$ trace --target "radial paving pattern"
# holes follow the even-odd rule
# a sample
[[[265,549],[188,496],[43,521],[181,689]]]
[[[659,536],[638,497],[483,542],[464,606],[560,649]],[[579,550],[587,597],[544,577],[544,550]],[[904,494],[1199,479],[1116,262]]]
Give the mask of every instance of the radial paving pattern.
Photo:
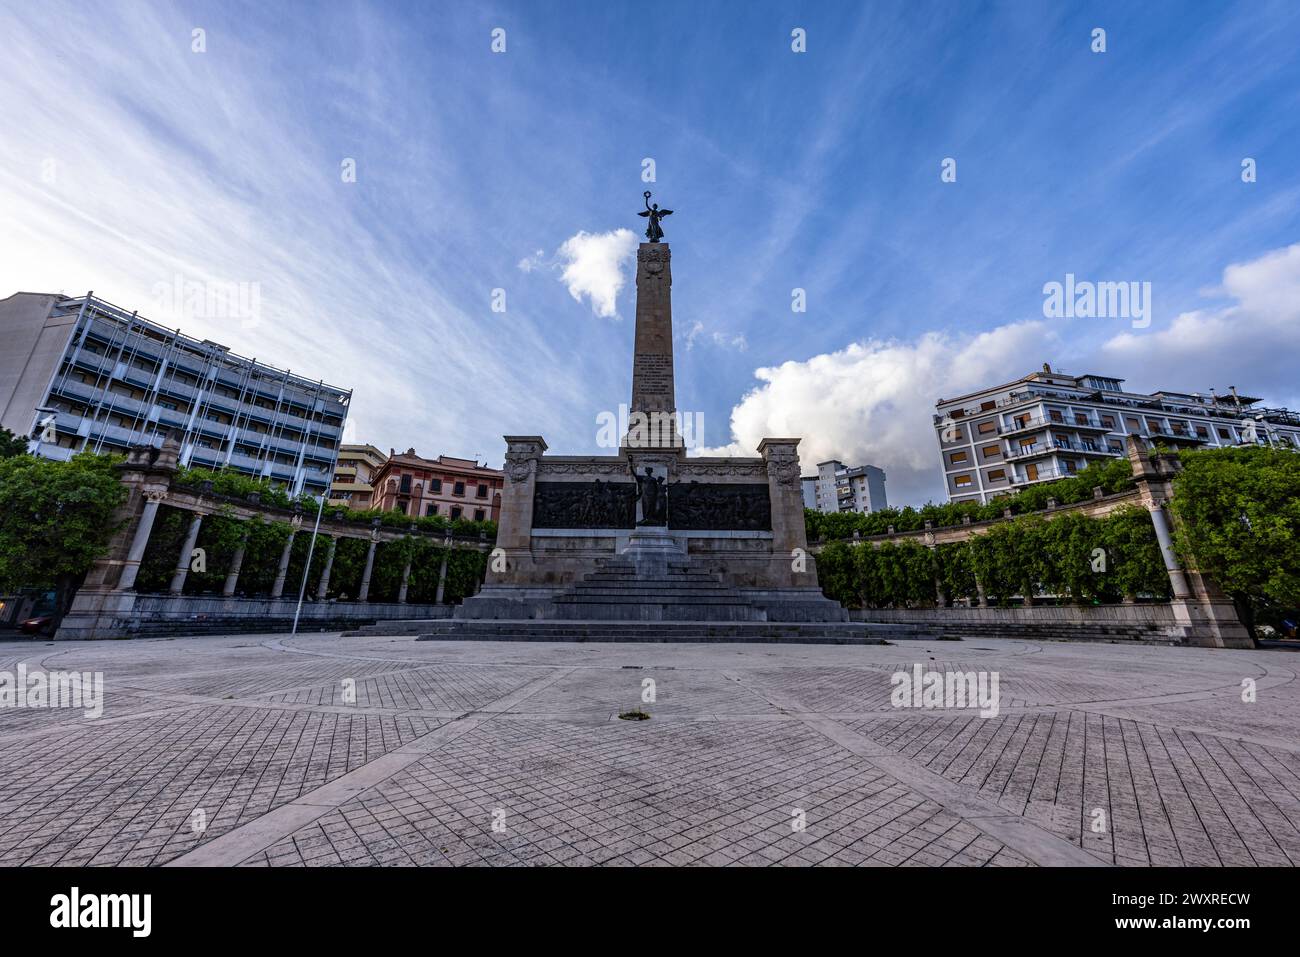
[[[415,642],[409,638],[241,637],[84,644],[0,644],[0,668],[103,672],[106,694],[102,717],[63,708],[0,708],[0,864],[487,865],[607,864],[884,865],[1252,865],[1300,863],[1300,657],[1281,651],[1243,652],[978,640],[872,646],[606,645]],[[919,664],[930,671],[996,673],[1001,697],[996,717],[970,709],[913,710],[891,704],[891,675]],[[649,721],[620,721],[618,713],[640,707]],[[1243,680],[1258,699],[1243,701]]]

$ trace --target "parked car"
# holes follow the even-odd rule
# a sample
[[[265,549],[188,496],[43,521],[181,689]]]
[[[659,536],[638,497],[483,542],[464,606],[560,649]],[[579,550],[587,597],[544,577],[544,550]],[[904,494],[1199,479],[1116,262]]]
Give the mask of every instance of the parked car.
[[[19,630],[21,634],[50,636],[53,634],[54,620],[54,615],[43,615],[23,620],[19,625]]]

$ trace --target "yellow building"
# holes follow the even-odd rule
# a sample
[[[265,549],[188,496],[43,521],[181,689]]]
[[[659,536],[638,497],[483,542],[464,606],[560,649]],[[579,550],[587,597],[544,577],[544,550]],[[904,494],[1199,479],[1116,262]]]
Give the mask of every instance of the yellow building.
[[[389,457],[371,444],[345,444],[340,447],[328,504],[332,506],[343,506],[360,511],[375,508],[373,478]]]

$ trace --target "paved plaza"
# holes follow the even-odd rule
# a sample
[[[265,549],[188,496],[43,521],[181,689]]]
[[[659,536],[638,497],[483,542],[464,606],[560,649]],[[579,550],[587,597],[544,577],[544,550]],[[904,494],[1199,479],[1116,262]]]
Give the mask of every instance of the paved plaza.
[[[58,643],[0,643],[0,672],[41,669],[104,673],[103,717],[57,708],[0,708],[0,863],[7,865],[952,865],[1292,865],[1300,862],[1300,656],[1292,653],[987,640],[902,642],[886,646],[591,644],[444,642],[309,635]],[[929,671],[998,673],[1001,705],[995,718],[971,709],[904,709],[892,705],[890,675],[920,664]],[[620,720],[618,714],[638,707],[650,720]],[[1243,679],[1252,679],[1256,701],[1243,701]]]

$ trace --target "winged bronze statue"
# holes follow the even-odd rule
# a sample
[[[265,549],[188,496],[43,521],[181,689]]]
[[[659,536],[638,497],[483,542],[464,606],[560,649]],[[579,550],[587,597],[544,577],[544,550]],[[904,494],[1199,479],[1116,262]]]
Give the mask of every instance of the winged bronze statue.
[[[660,209],[657,204],[650,204],[651,191],[647,191],[643,193],[647,209],[637,214],[650,220],[645,234],[650,243],[657,243],[665,236],[661,227],[660,222],[663,217],[671,215],[673,211],[669,209]]]

